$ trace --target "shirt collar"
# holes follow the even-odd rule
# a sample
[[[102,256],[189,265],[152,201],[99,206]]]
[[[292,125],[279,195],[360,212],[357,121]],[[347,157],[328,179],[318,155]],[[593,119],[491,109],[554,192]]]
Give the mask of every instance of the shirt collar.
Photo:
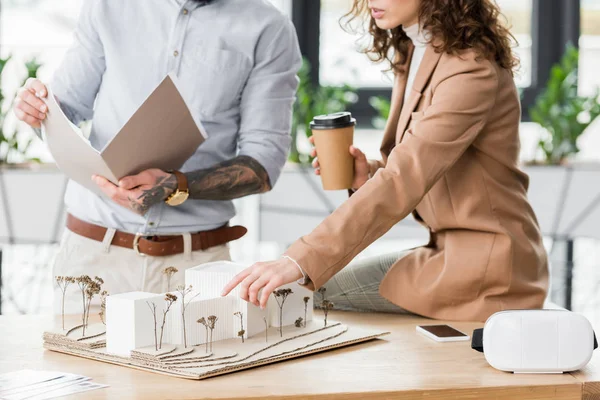
[[[422,28],[418,23],[409,27],[403,28],[404,31],[409,38],[412,42],[415,47],[425,47],[429,41],[430,37],[430,33],[422,29]]]

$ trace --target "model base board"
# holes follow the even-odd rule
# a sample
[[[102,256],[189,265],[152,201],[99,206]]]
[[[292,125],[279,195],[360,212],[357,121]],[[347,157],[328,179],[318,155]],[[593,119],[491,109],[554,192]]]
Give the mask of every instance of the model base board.
[[[278,327],[270,327],[266,333],[256,335],[243,341],[239,339],[229,339],[212,343],[212,350],[205,344],[186,347],[163,344],[158,352],[154,346],[133,350],[129,358],[110,354],[106,351],[103,324],[91,325],[86,329],[86,337],[82,339],[80,334],[67,331],[44,333],[44,347],[50,350],[100,361],[182,378],[199,380],[259,366],[292,359],[298,357],[325,351],[375,339],[390,333],[380,331],[355,328],[330,320],[325,327],[323,321],[314,320],[301,327],[289,326],[284,327],[282,337]]]

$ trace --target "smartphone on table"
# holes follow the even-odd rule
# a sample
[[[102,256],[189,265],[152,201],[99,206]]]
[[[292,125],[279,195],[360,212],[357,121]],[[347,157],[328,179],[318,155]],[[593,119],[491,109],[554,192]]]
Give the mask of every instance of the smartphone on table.
[[[466,334],[448,325],[425,325],[421,326],[417,326],[416,331],[436,341],[441,342],[467,341],[471,338]]]

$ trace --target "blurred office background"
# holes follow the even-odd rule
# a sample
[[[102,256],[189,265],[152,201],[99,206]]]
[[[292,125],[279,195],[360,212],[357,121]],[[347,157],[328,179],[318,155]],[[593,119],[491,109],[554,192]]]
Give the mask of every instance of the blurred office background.
[[[523,110],[521,159],[531,178],[530,199],[539,218],[552,264],[552,301],[584,314],[600,327],[600,129],[597,100],[600,75],[600,0],[498,0],[516,39],[515,47],[522,63],[515,79],[521,91]],[[82,0],[0,0],[0,67],[9,56],[1,77],[1,87],[4,98],[0,114],[0,217],[1,314],[51,312],[52,292],[51,262],[60,240],[65,212],[61,202],[66,180],[56,168],[42,141],[32,139],[32,131],[16,122],[9,109],[16,90],[27,76],[35,74],[45,81],[49,81],[72,40],[72,34]],[[278,257],[293,240],[310,230],[344,200],[345,193],[323,192],[307,163],[308,148],[304,123],[312,109],[351,110],[359,122],[356,144],[372,158],[377,157],[390,94],[392,81],[384,66],[371,63],[359,50],[365,43],[360,35],[349,33],[340,26],[339,20],[350,8],[351,0],[270,0],[295,23],[306,65],[301,74],[302,95],[298,99],[294,130],[296,142],[282,178],[272,192],[236,201],[238,215],[235,222],[248,226],[250,234],[232,245],[233,259],[245,263]],[[413,247],[427,241],[427,233],[408,217],[364,252],[361,257]],[[560,93],[547,92],[549,78],[559,82]],[[553,142],[554,146],[543,148],[540,142]],[[353,28],[362,28],[356,21]]]

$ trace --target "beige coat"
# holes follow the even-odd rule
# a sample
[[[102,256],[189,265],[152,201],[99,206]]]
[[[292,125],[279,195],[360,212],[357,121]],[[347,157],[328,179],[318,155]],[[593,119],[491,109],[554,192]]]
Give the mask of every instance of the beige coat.
[[[472,51],[465,51],[460,57],[438,53],[429,45],[422,61],[406,104],[403,100],[407,74],[398,74],[394,85],[391,110],[381,149],[383,161],[370,161],[373,177],[311,233],[295,242],[286,252],[305,269],[312,282],[309,287],[318,288],[349,263],[355,256],[410,213],[430,231],[430,244],[414,250],[395,264],[381,283],[380,292],[384,297],[406,310],[437,319],[483,321],[495,312],[503,310],[542,307],[548,288],[547,258],[536,217],[527,199],[528,177],[518,168],[520,108],[519,98],[511,73],[490,60],[478,60]]]

